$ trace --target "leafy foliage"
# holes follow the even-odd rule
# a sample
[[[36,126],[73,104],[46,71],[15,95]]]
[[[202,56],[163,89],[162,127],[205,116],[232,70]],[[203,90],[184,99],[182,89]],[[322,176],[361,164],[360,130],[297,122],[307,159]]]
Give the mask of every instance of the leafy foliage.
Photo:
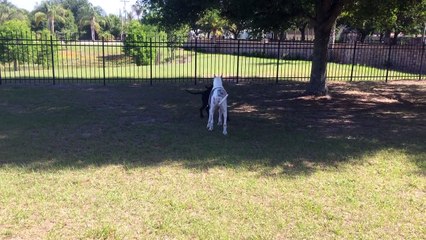
[[[30,50],[31,47],[23,37],[31,33],[29,25],[26,21],[18,20],[11,20],[7,21],[0,25],[0,38],[3,38],[0,42],[0,62],[5,63],[14,62],[14,70],[17,71],[18,69],[18,62],[30,62],[32,59],[32,52],[34,52]]]
[[[54,34],[55,32],[55,21],[64,23],[66,21],[65,18],[67,10],[60,4],[53,1],[43,1],[37,8],[36,12],[34,13],[34,17],[36,25],[38,25],[42,22],[46,22],[47,20],[47,26],[51,33]]]
[[[25,10],[21,9],[18,8],[9,2],[4,0],[0,2],[0,24],[10,20],[19,20],[28,21],[28,14]]]
[[[19,70],[19,63],[25,63],[23,62],[39,64],[43,66],[51,66],[51,57],[57,53],[58,47],[55,41],[51,42],[50,36],[54,40],[56,40],[54,36],[46,29],[42,31],[35,36],[33,32],[32,33],[27,22],[18,20],[12,20],[6,22],[0,26],[1,37],[0,46],[0,62],[5,63],[13,62],[15,71]],[[35,37],[36,41],[32,41]]]
[[[223,29],[227,23],[227,22],[220,14],[220,10],[218,9],[207,9],[196,23],[198,27],[202,30],[206,32],[210,35],[210,31],[211,32],[213,33],[213,37],[216,37],[217,34],[221,34],[223,31]]]
[[[125,39],[123,48],[124,52],[127,56],[131,56],[137,66],[145,65],[149,65],[152,61],[152,59],[156,54],[155,48],[151,48],[151,41],[150,43],[151,38],[155,36],[155,29],[151,26],[143,25],[139,22],[135,20],[130,22],[127,35]]]
[[[56,38],[53,34],[52,36],[49,31],[45,29],[37,35],[37,44],[34,48],[35,55],[34,58],[34,62],[43,66],[51,66],[52,59],[52,55],[56,55],[57,52],[59,47],[56,43]],[[52,39],[49,38],[52,37]]]
[[[101,27],[100,23],[104,23],[104,20],[102,16],[103,10],[99,7],[95,7],[91,4],[83,6],[79,10],[79,24],[80,28],[82,28],[86,26],[90,26],[90,33],[91,39],[92,41],[96,40],[96,33],[100,33],[101,31]]]
[[[419,34],[423,28],[423,23],[426,22],[426,0],[397,0],[377,1],[359,0],[347,6],[346,10],[343,12],[342,17],[339,22],[346,25],[352,29],[357,30],[361,35],[361,41],[363,41],[366,36],[375,32],[382,33],[387,33],[389,38],[390,32],[395,32],[395,36],[402,32],[406,34]]]

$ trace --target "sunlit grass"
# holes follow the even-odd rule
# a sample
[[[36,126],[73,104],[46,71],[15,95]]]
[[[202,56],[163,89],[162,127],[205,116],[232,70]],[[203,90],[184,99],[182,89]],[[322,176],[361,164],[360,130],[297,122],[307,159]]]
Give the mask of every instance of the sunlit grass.
[[[224,54],[212,54],[181,50],[177,50],[175,54],[175,60],[168,62],[171,52],[166,49],[159,50],[151,66],[136,66],[131,59],[122,53],[122,49],[116,46],[112,47],[106,47],[103,51],[100,46],[91,46],[87,48],[71,45],[57,53],[55,68],[48,68],[31,64],[23,64],[18,71],[13,71],[13,63],[5,64],[2,73],[3,81],[10,79],[29,79],[33,78],[45,80],[53,79],[54,75],[56,80],[67,79],[78,79],[82,80],[91,79],[143,79],[147,80],[151,79],[178,78],[209,78],[215,74],[221,74],[225,77],[234,78],[263,78],[276,79],[277,75],[279,80],[308,80],[310,76],[311,62],[303,60],[291,60],[253,57]],[[342,64],[330,62],[328,65],[327,76],[330,81],[350,81],[365,80],[380,81],[398,79],[418,79],[420,75],[400,72],[398,71],[359,65]],[[103,60],[102,55],[107,56]]]

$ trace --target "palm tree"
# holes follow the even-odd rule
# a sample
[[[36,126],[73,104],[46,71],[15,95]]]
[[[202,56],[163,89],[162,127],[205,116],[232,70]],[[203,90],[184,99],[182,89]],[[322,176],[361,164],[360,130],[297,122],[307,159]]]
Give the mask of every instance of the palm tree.
[[[7,21],[12,20],[26,20],[28,19],[26,14],[24,10],[20,9],[19,9],[14,5],[6,0],[2,0],[1,2],[0,0],[0,24],[2,24]]]
[[[84,27],[85,26],[90,25],[91,36],[91,40],[94,41],[96,40],[96,33],[99,33],[101,30],[100,22],[101,23],[104,21],[101,15],[102,9],[98,8],[100,7],[95,7],[91,4],[87,6],[82,7],[79,11],[80,18],[79,23],[80,27]]]
[[[41,22],[47,20],[47,26],[51,33],[54,34],[55,30],[55,21],[64,22],[65,22],[66,8],[65,10],[61,4],[55,3],[51,1],[44,1],[41,6],[41,10],[35,13],[34,18],[35,16],[35,21],[37,25]]]

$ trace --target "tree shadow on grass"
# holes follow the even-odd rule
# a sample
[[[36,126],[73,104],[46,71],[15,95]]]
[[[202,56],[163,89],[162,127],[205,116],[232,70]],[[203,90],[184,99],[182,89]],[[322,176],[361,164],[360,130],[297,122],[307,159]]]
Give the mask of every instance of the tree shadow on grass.
[[[364,156],[386,149],[396,149],[408,153],[419,168],[421,175],[425,170],[425,144],[426,130],[425,85],[414,83],[393,83],[389,84],[365,82],[330,85],[332,97],[316,98],[302,95],[306,83],[285,82],[278,84],[226,84],[229,94],[229,136],[222,136],[220,126],[209,133],[206,129],[207,119],[200,119],[198,109],[201,103],[200,96],[189,95],[183,90],[194,86],[171,85],[153,86],[72,87],[68,86],[50,87],[2,88],[0,96],[0,111],[3,115],[0,121],[0,166],[21,167],[34,171],[49,171],[70,168],[74,169],[113,164],[123,165],[127,168],[150,167],[166,164],[176,164],[198,171],[206,171],[214,167],[242,168],[261,172],[265,176],[287,176],[308,175],[322,168],[333,168],[349,162],[353,164]]]

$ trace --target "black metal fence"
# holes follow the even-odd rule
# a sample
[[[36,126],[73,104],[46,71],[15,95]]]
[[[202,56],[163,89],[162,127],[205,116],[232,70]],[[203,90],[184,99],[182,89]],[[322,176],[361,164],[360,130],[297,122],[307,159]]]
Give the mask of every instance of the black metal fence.
[[[172,81],[177,82],[188,82],[196,84],[212,78],[215,74],[222,75],[225,80],[237,82],[246,81],[274,81],[291,80],[308,81],[310,76],[313,43],[291,41],[269,42],[241,40],[199,40],[167,41],[162,39],[152,38],[137,42],[105,41],[70,41],[58,40],[51,36],[20,36],[10,37],[0,36],[0,84],[58,84],[75,83],[80,84],[149,83]],[[397,45],[365,44],[355,43],[337,43],[329,46],[329,62],[327,70],[327,78],[332,81],[362,81],[419,80],[425,79],[426,75],[425,45]]]

